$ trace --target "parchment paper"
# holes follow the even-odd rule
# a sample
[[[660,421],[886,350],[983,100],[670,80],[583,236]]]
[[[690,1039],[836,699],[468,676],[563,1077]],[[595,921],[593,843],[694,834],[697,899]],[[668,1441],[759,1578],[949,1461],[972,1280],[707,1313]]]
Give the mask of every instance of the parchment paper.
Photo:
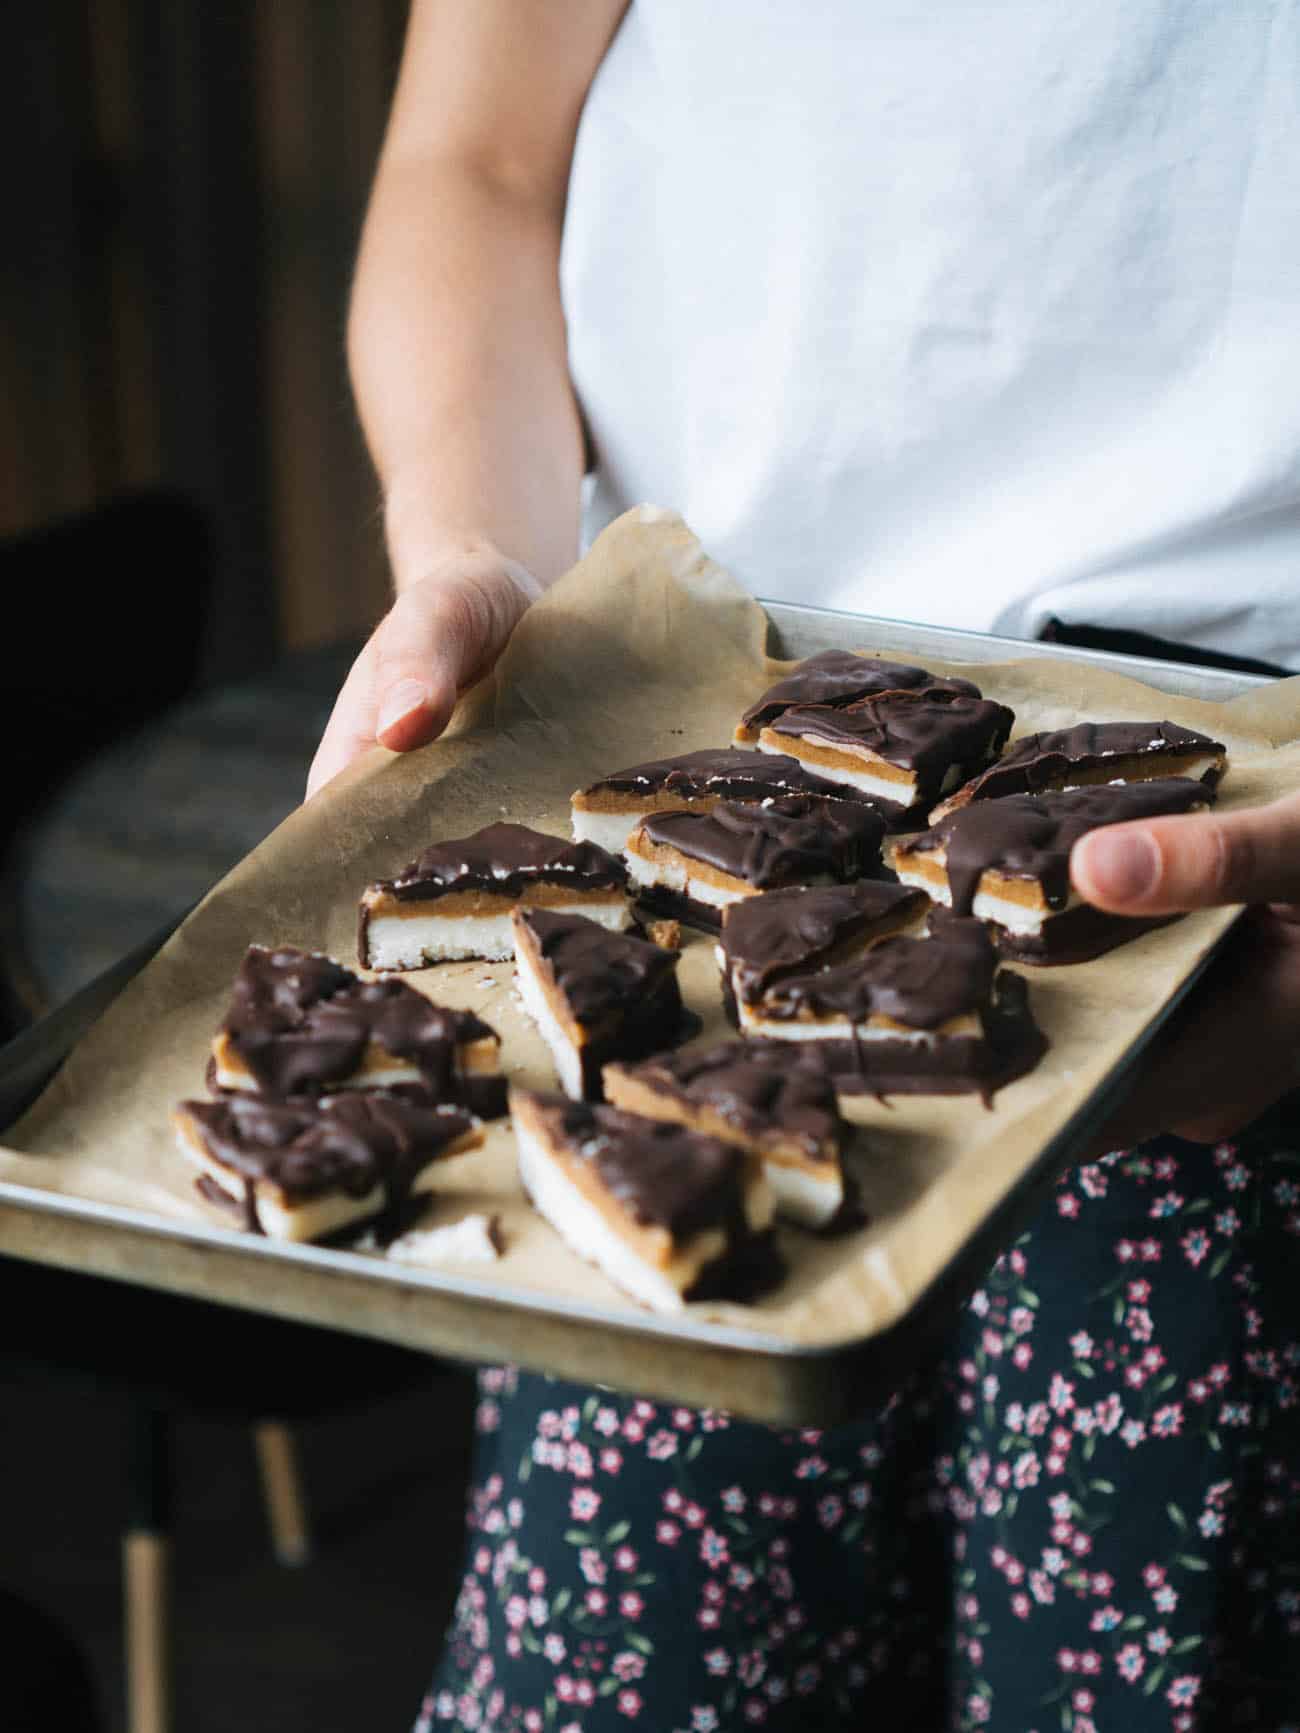
[[[355,962],[356,899],[367,882],[393,873],[429,843],[504,817],[567,836],[569,793],[604,772],[659,755],[725,744],[739,712],[788,665],[767,659],[763,611],[705,552],[677,516],[643,507],[610,526],[584,561],[526,616],[494,677],[467,696],[443,741],[407,757],[375,751],[281,827],[221,882],[85,1039],[0,1153],[0,1179],[129,1206],[158,1216],[213,1221],[172,1144],[168,1112],[178,1098],[202,1095],[207,1049],[247,943],[297,943]],[[901,1315],[1117,1059],[1233,917],[1227,910],[1192,916],[1087,965],[1028,972],[1033,1009],[1052,1046],[1036,1072],[1000,1092],[991,1111],[973,1097],[851,1102],[849,1113],[862,1126],[853,1158],[873,1220],[864,1232],[835,1242],[784,1232],[790,1278],[757,1307],[701,1306],[694,1312],[810,1346],[868,1337]],[[1222,805],[1262,802],[1300,784],[1300,677],[1220,706],[1171,697],[1109,672],[1032,657],[970,669],[985,693],[1017,710],[1016,735],[1088,719],[1173,719],[1226,740],[1232,757]],[[639,1309],[569,1251],[525,1203],[515,1181],[513,1139],[505,1124],[491,1127],[486,1148],[445,1164],[439,1221],[484,1209],[501,1212],[508,1250],[492,1274],[499,1295],[528,1290],[597,1305],[623,1317]],[[475,1009],[501,1032],[509,1073],[532,1086],[555,1087],[550,1058],[513,995],[510,964],[450,964],[405,977],[443,1002]],[[704,1040],[725,1034],[711,940],[692,936],[680,967],[685,997],[705,1019]],[[842,647],[872,649],[854,635]]]

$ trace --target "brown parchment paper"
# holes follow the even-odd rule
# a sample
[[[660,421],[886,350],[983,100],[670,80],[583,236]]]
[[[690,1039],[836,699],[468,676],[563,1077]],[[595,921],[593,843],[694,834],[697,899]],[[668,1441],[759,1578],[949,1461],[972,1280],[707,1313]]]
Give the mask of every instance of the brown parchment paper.
[[[296,943],[354,962],[357,896],[369,880],[392,873],[429,843],[504,817],[567,835],[569,793],[604,772],[651,756],[728,743],[738,713],[784,666],[765,657],[766,621],[759,606],[709,558],[678,517],[649,507],[626,514],[524,620],[493,678],[467,697],[444,741],[404,758],[376,751],[286,822],[214,890],[84,1040],[0,1152],[0,1179],[128,1207],[158,1217],[217,1222],[192,1191],[192,1171],[173,1151],[167,1113],[178,1098],[202,1094],[207,1048],[247,943]],[[999,1093],[991,1111],[971,1097],[851,1102],[849,1113],[862,1126],[853,1160],[873,1220],[866,1230],[836,1242],[785,1232],[790,1278],[756,1307],[698,1306],[691,1313],[805,1346],[850,1342],[876,1333],[905,1311],[1121,1055],[1233,918],[1230,910],[1200,913],[1086,965],[1029,972],[1033,1008],[1052,1045],[1038,1070]],[[1300,677],[1222,705],[1172,698],[1105,670],[1030,657],[970,669],[985,692],[1017,710],[1016,735],[1086,719],[1174,719],[1225,739],[1232,755],[1222,805],[1262,802],[1300,785]],[[445,1165],[440,1221],[483,1208],[501,1213],[508,1250],[486,1279],[497,1297],[586,1303],[621,1321],[644,1313],[567,1250],[518,1192],[510,1130],[494,1125],[484,1148]],[[529,1085],[555,1087],[549,1057],[513,995],[510,964],[451,964],[406,977],[441,1001],[475,1009],[502,1032],[507,1070]],[[711,940],[691,937],[681,964],[684,995],[705,1020],[704,1041],[725,1034]],[[870,650],[869,632],[848,637],[842,646]]]

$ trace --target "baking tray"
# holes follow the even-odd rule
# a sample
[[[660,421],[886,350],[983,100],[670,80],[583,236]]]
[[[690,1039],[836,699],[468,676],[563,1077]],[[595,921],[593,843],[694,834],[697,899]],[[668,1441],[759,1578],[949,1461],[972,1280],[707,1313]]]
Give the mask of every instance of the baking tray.
[[[928,1353],[995,1256],[1024,1228],[1060,1170],[1083,1152],[1122,1098],[1146,1048],[1208,966],[1226,936],[1226,929],[1098,1086],[976,1226],[902,1316],[864,1340],[808,1348],[761,1331],[693,1318],[607,1312],[598,1306],[515,1290],[503,1295],[497,1282],[439,1270],[418,1270],[323,1247],[287,1245],[54,1191],[0,1181],[0,1249],[8,1255],[406,1345],[442,1356],[484,1363],[504,1359],[567,1376],[778,1422],[828,1424],[860,1412]],[[767,603],[773,655],[791,657],[857,642],[919,660],[988,662],[1038,656],[1112,670],[1173,694],[1222,701],[1269,682],[1254,676],[917,625],[791,604]],[[170,935],[169,926],[0,1052],[0,1129],[13,1123],[96,1020]]]

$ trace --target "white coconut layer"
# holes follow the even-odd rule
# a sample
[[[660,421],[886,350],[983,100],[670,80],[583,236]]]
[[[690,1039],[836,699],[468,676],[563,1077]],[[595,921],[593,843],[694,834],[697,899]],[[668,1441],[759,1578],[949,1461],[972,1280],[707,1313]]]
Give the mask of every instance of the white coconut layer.
[[[509,910],[487,915],[446,917],[435,914],[408,917],[372,916],[367,925],[367,967],[378,970],[415,970],[435,962],[480,958],[496,962],[514,957],[514,942]],[[615,932],[627,929],[632,918],[624,897],[583,900],[546,905],[549,913],[582,915]]]
[[[516,963],[515,981],[524,1008],[535,1023],[552,1055],[561,1087],[570,1099],[579,1100],[583,1098],[582,1064],[579,1050],[551,1007],[538,977],[525,958],[519,957]]]
[[[402,1060],[384,1067],[356,1073],[331,1085],[335,1090],[372,1090],[408,1084],[418,1084],[424,1081],[423,1075],[417,1067]],[[254,1078],[243,1072],[233,1072],[218,1063],[214,1072],[214,1080],[217,1087],[224,1090],[236,1090],[251,1093],[260,1093],[260,1087]]]
[[[990,921],[1019,936],[1039,936],[1048,921],[1080,905],[1082,899],[1071,889],[1063,909],[1046,912],[979,890],[973,898],[971,911],[975,918]],[[907,870],[905,857],[900,857],[896,866],[900,883],[922,889],[935,901],[946,907],[952,907],[951,887],[945,882],[941,885]]]
[[[842,785],[853,788],[865,794],[897,805],[908,806],[915,800],[914,782],[899,782],[874,773],[868,769],[854,770],[807,761],[798,754],[798,740],[789,736],[785,744],[779,746],[759,741],[759,750],[770,754],[795,756],[808,774],[827,783],[832,788]],[[818,745],[830,750],[840,750],[836,743],[814,735],[802,736],[810,745]]]
[[[642,812],[615,812],[582,810],[574,806],[572,810],[572,833],[576,841],[586,841],[594,843],[615,855],[621,853],[628,837],[644,815]]]
[[[826,1164],[824,1174],[814,1175],[804,1168],[786,1166],[772,1160],[765,1160],[764,1173],[773,1192],[777,1214],[802,1226],[814,1228],[823,1226],[833,1218],[843,1201],[843,1180],[837,1164]]]
[[[721,887],[697,878],[687,869],[673,862],[650,861],[630,852],[625,857],[630,877],[637,886],[643,889],[666,889],[684,895],[694,901],[714,907],[722,908],[739,901],[753,892]],[[831,881],[819,878],[818,884]]]

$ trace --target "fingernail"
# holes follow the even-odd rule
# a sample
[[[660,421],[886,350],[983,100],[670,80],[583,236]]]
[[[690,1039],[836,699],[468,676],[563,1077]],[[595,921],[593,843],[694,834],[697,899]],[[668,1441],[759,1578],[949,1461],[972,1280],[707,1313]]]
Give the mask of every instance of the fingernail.
[[[381,735],[412,713],[428,705],[430,697],[429,687],[413,678],[398,682],[385,693],[380,705],[377,733]]]
[[[1113,835],[1103,832],[1088,837],[1086,859],[1088,874],[1094,889],[1110,901],[1120,902],[1141,901],[1155,888],[1159,866],[1158,853],[1152,840],[1141,832]]]

